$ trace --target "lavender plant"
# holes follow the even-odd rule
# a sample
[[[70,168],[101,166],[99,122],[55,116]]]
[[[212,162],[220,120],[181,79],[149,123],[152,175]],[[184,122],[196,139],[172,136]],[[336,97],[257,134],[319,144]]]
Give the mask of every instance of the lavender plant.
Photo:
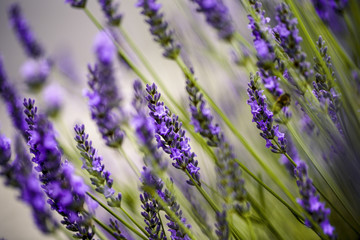
[[[97,4],[84,0],[41,2],[42,13],[54,15],[45,19],[43,15],[34,16],[28,3],[0,3],[0,15],[7,15],[9,28],[0,27],[0,36],[5,36],[0,43],[0,120],[2,132],[0,136],[0,175],[3,182],[1,199],[0,238],[19,239],[25,238],[38,239],[37,234],[46,234],[49,239],[222,239],[358,239],[360,235],[360,184],[359,142],[360,130],[359,74],[360,70],[358,32],[360,5],[356,0],[302,1],[248,0],[234,1],[212,0],[140,0],[133,2],[110,0],[99,0]],[[4,219],[12,214],[26,218],[26,213],[14,211],[18,203],[8,200],[15,190],[18,197],[29,209],[35,226],[30,229],[24,224],[13,225]],[[72,66],[71,60],[58,61],[56,45],[69,45],[80,66],[81,78],[74,82],[74,68],[63,68],[64,61]],[[34,24],[39,18],[47,28]],[[18,41],[8,41],[7,36],[15,37]],[[11,141],[4,136],[17,136]],[[48,9],[53,3],[57,11]],[[89,43],[94,34],[92,50]],[[18,42],[25,54],[20,54]]]

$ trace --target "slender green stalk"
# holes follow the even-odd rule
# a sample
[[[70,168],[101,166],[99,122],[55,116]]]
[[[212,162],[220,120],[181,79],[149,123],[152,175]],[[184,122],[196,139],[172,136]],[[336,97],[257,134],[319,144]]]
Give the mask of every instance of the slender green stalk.
[[[255,175],[245,166],[239,161],[236,159],[235,159],[236,161],[243,170],[248,174],[256,181],[262,186],[272,195],[282,203],[285,207],[289,209],[289,210],[296,218],[302,220],[300,221],[304,221],[304,219],[300,213],[292,207],[276,193],[269,187],[264,183]],[[296,202],[295,199],[294,201]]]
[[[249,217],[245,217],[248,227],[250,234],[250,236],[251,240],[256,240],[256,238],[254,230],[251,222]]]
[[[198,185],[196,181],[195,181],[187,170],[184,170],[184,171],[192,182],[193,184],[204,198],[209,204],[214,211],[215,212],[220,212],[220,210],[218,207],[206,192],[202,187]],[[238,231],[231,223],[229,223],[231,230],[235,236],[235,237],[240,239],[244,239],[244,237],[240,237],[241,234]]]
[[[117,149],[118,153],[123,156],[128,164],[136,175],[138,177],[140,177],[140,172],[136,165],[133,163],[127,155],[125,151],[124,151],[122,147]]]
[[[148,239],[138,231],[135,229],[124,220],[121,218],[116,214],[105,204],[104,204],[99,200],[92,194],[89,192],[87,192],[88,197],[89,196],[95,201],[103,208],[108,212],[114,217],[118,220],[126,227],[141,238],[145,240]],[[149,236],[147,232],[146,236]]]
[[[122,208],[120,208],[127,217],[135,224],[138,228],[139,229],[146,235],[148,236],[148,232],[144,229],[143,229],[142,225],[141,227],[139,223],[138,225],[138,222],[133,218],[131,216],[125,209],[121,207]]]

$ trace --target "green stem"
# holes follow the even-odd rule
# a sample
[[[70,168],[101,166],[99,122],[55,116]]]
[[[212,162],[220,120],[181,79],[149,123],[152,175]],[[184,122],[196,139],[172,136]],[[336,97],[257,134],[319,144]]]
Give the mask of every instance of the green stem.
[[[135,224],[138,228],[139,229],[147,236],[149,236],[148,232],[144,229],[143,228],[143,227],[139,225],[137,221],[135,221],[127,211],[121,207],[122,208],[120,208],[127,217]]]
[[[108,206],[104,204],[99,200],[92,194],[89,192],[87,192],[88,197],[89,196],[95,201],[103,208],[108,212],[114,217],[118,220],[126,227],[141,238],[145,240],[148,239],[140,233],[140,232],[135,229],[125,221],[112,211]],[[148,236],[148,234],[145,235]]]
[[[240,160],[235,159],[236,161],[243,170],[248,174],[256,181],[262,186],[272,195],[284,205],[296,218],[302,220],[300,221],[304,221],[304,219],[300,213],[289,205],[285,200],[284,200],[276,193],[269,187],[264,183],[254,174],[245,166],[239,161]]]
[[[121,147],[117,149],[119,154],[123,156],[128,164],[136,175],[138,177],[140,177],[140,172],[138,168],[136,166],[130,159],[127,155],[125,151]]]
[[[251,240],[255,240],[256,238],[254,230],[251,222],[249,217],[247,217],[245,218],[249,229],[250,235]]]
[[[198,185],[196,181],[195,181],[187,170],[184,170],[184,171],[197,189],[204,198],[207,201],[214,211],[215,212],[220,212],[220,210],[210,197],[201,186]],[[241,234],[238,231],[233,225],[229,223],[229,224],[234,235],[234,237],[241,239],[244,239],[244,237],[240,237]]]

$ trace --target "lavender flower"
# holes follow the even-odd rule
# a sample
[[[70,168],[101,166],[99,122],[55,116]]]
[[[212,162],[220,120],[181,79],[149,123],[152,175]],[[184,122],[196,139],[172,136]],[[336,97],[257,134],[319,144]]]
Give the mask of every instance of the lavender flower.
[[[14,166],[9,163],[11,159],[11,140],[2,135],[0,135],[0,165],[2,169],[0,172],[0,175],[4,176],[6,179],[5,185],[10,186],[17,187],[21,187],[16,179],[16,178]]]
[[[49,210],[46,206],[45,197],[35,173],[32,168],[32,164],[29,156],[21,140],[20,136],[16,136],[15,145],[16,159],[11,163],[9,163],[10,157],[10,146],[9,141],[0,136],[0,148],[3,152],[0,157],[0,166],[3,169],[0,174],[6,176],[6,185],[8,185],[19,189],[20,193],[19,199],[28,204],[32,211],[32,214],[36,224],[43,233],[50,233],[54,231],[57,225],[54,219],[53,219]]]
[[[249,99],[247,103],[251,108],[251,112],[253,115],[253,122],[257,123],[257,128],[262,131],[259,136],[263,137],[266,141],[266,147],[271,149],[272,152],[277,153],[284,153],[286,150],[286,143],[285,134],[279,130],[279,125],[273,126],[273,113],[269,110],[267,105],[265,101],[266,97],[263,94],[263,90],[259,90],[256,84],[259,77],[258,75],[254,76],[252,74],[250,83],[248,84],[249,88],[247,90]],[[276,141],[277,145],[273,144],[272,140]]]
[[[140,198],[144,205],[141,207],[145,210],[147,210],[147,207],[151,207],[150,211],[153,213],[157,212],[166,207],[170,208],[181,221],[182,223],[186,224],[187,228],[191,228],[191,225],[187,224],[186,223],[186,219],[182,217],[182,212],[179,205],[176,201],[175,196],[167,189],[163,190],[163,184],[162,180],[158,177],[148,168],[144,167],[141,176],[141,181],[143,185],[144,191],[144,195],[141,195]],[[147,230],[151,236],[155,239],[166,239],[164,232],[160,231],[161,223],[158,219],[156,215],[152,214],[152,218],[149,220],[146,218],[151,218],[147,211],[146,211],[141,214],[145,217],[145,223],[148,225]],[[180,227],[170,216],[166,214],[165,217],[169,222],[167,225],[171,234],[171,239],[186,240],[191,239],[182,231]],[[154,199],[152,194],[158,194],[165,202],[168,206],[160,206]],[[148,196],[145,194],[152,196],[152,199]],[[149,203],[150,200],[153,203]]]
[[[124,114],[119,106],[121,99],[118,93],[113,72],[112,62],[115,55],[115,47],[104,31],[102,32],[96,37],[94,48],[98,62],[92,69],[89,65],[88,85],[92,89],[86,93],[89,99],[89,104],[92,118],[96,121],[100,132],[107,145],[115,148],[121,146],[125,134],[120,128],[121,121]]]
[[[126,237],[123,235],[121,229],[120,231],[120,227],[118,221],[114,220],[111,217],[110,219],[110,225],[109,223],[110,228],[115,232],[112,235],[118,240],[126,240]]]
[[[180,46],[174,42],[172,35],[173,35],[173,32],[167,30],[168,24],[163,19],[163,14],[159,12],[161,5],[155,2],[157,0],[138,0],[136,6],[142,8],[141,13],[149,18],[145,21],[150,25],[150,30],[151,34],[155,37],[154,40],[160,44],[165,50],[163,54],[166,58],[175,59],[178,55],[180,51]]]
[[[315,76],[315,80],[313,83],[314,88],[313,93],[318,99],[320,103],[324,105],[328,105],[328,113],[332,121],[335,125],[340,133],[343,134],[343,130],[339,119],[337,114],[339,110],[339,98],[337,93],[333,86],[332,81],[326,77],[325,71],[322,67],[318,59],[314,58],[316,65],[315,63],[314,69],[316,73]],[[327,52],[327,46],[320,35],[317,44],[318,48],[321,55],[323,59],[326,63],[327,68],[332,74],[333,81],[336,81],[335,77],[335,73],[333,72],[331,58]]]
[[[161,208],[155,199],[152,198],[151,195],[146,192],[145,192],[139,196],[142,203],[142,208],[144,211],[140,214],[144,217],[144,221],[147,226],[145,229],[149,234],[149,239],[154,240],[162,240],[162,239],[166,240],[167,238],[163,230],[162,229],[159,212]]]
[[[67,3],[71,5],[72,7],[77,8],[85,8],[86,6],[87,0],[65,0],[65,3]]]
[[[103,195],[107,199],[110,206],[120,208],[121,200],[121,193],[118,194],[118,197],[114,197],[115,190],[112,188],[113,180],[110,176],[110,172],[104,170],[105,167],[102,163],[102,157],[97,155],[97,151],[92,145],[92,141],[88,141],[89,135],[85,133],[85,125],[76,125],[74,128],[76,135],[74,139],[77,143],[77,147],[80,151],[82,157],[83,163],[83,168],[92,176],[91,181],[96,188],[95,190]]]
[[[229,228],[228,223],[226,219],[226,211],[222,211],[224,212],[216,212],[216,217],[217,223],[215,224],[216,228],[217,228],[216,233],[218,237],[218,239],[223,240],[229,239]]]
[[[37,166],[34,168],[40,173],[39,178],[42,184],[42,187],[49,198],[48,202],[53,210],[56,210],[59,214],[63,216],[62,224],[64,224],[68,230],[75,232],[74,237],[85,239],[92,239],[94,235],[94,227],[91,222],[91,216],[84,211],[85,200],[87,188],[82,179],[74,174],[74,169],[72,165],[66,161],[62,163],[60,158],[62,157],[55,138],[54,131],[51,124],[44,115],[37,115],[37,109],[34,105],[34,100],[28,99],[24,99],[25,114],[27,115],[26,121],[29,125],[27,133],[29,137],[28,142],[31,153],[35,156],[31,159]]]
[[[255,19],[252,15],[248,15],[249,22],[248,28],[252,30],[254,46],[257,52],[258,61],[257,66],[259,67],[260,73],[261,78],[266,89],[267,89],[277,98],[285,92],[280,88],[279,83],[278,77],[273,74],[272,69],[275,69],[275,59],[276,61],[275,49],[269,37],[272,33],[271,27],[268,24],[271,18],[265,17],[265,12],[262,8],[262,4],[255,0],[252,4],[256,14]]]
[[[114,4],[112,0],[99,0],[99,4],[101,5],[102,10],[106,17],[108,21],[108,24],[114,26],[119,26],[121,22],[122,18],[122,15],[117,13],[118,5],[120,4]]]
[[[330,0],[330,5],[335,12],[339,14],[343,14],[344,10],[347,6],[348,4],[348,0]]]
[[[313,185],[312,181],[308,176],[307,170],[307,166],[304,162],[300,161],[294,172],[300,192],[302,198],[296,201],[310,214],[312,218],[322,229],[324,233],[332,239],[336,238],[334,231],[334,227],[330,223],[328,217],[330,213],[330,209],[326,208],[324,203],[320,202],[319,197],[314,186]],[[308,220],[306,220],[305,224],[311,228],[311,222]]]
[[[169,109],[165,106],[163,102],[159,102],[161,94],[157,90],[157,86],[154,84],[150,85],[147,85],[146,90],[148,94],[146,97],[150,111],[150,115],[154,120],[156,131],[156,139],[158,144],[158,148],[162,148],[170,157],[174,162],[171,164],[176,168],[188,173],[196,183],[196,184],[201,185],[200,180],[199,167],[197,167],[198,161],[194,159],[196,155],[191,150],[189,143],[190,139],[185,136],[185,132],[182,128],[182,123],[178,121],[178,117],[174,114],[172,115]],[[191,180],[187,180],[188,184],[192,185],[194,184]]]
[[[51,67],[51,65],[48,59],[29,59],[22,65],[21,69],[21,73],[26,83],[30,88],[31,89],[38,89],[42,87],[47,79],[50,73]]]
[[[59,114],[63,105],[64,99],[64,94],[63,89],[58,85],[54,84],[49,86],[43,91],[43,97],[46,103],[46,113],[48,116],[55,117]]]
[[[32,58],[36,59],[41,57],[45,54],[42,47],[36,39],[28,24],[26,19],[24,18],[20,5],[16,3],[15,3],[10,6],[9,11],[9,18],[11,25],[23,47],[24,48],[27,55]]]
[[[191,122],[194,126],[196,131],[207,140],[207,144],[213,147],[217,147],[217,154],[218,160],[216,163],[220,178],[220,186],[223,192],[225,198],[231,198],[226,200],[231,202],[235,199],[234,208],[241,214],[249,209],[249,205],[245,202],[246,196],[246,192],[244,188],[244,181],[241,176],[242,174],[239,166],[235,159],[232,147],[230,145],[225,139],[224,135],[218,124],[212,124],[213,117],[210,110],[206,106],[206,102],[196,86],[187,78],[186,85],[186,89],[189,95],[191,118]]]
[[[14,86],[10,83],[7,77],[4,67],[2,58],[0,55],[0,94],[6,104],[8,112],[12,120],[13,125],[19,130],[24,137],[26,137],[26,133],[27,125],[24,118],[23,113],[22,103],[17,91]]]
[[[155,128],[154,122],[152,118],[148,116],[148,111],[146,110],[146,106],[145,91],[143,90],[141,82],[138,80],[136,80],[133,85],[134,90],[135,94],[134,95],[133,105],[136,111],[136,113],[132,120],[132,124],[135,130],[136,135],[140,144],[146,149],[145,154],[145,164],[157,173],[158,170],[163,171],[167,168],[167,163],[162,159],[161,152],[157,150],[157,146],[153,143]]]
[[[221,39],[229,41],[231,40],[234,34],[234,28],[228,8],[224,4],[222,0],[190,0],[198,4],[199,8],[196,11],[203,12],[206,18],[206,22],[218,31],[218,35]]]
[[[332,12],[329,4],[327,0],[313,0],[311,1],[314,7],[316,12],[321,19],[326,23],[328,23],[330,19],[331,13]]]
[[[300,44],[303,39],[299,36],[299,32],[297,28],[297,19],[293,17],[292,13],[290,12],[289,8],[285,3],[281,3],[276,9],[277,13],[276,16],[277,24],[274,28],[274,32],[275,36],[279,41],[281,46],[288,55],[296,68],[297,68],[303,77],[308,80],[312,73],[310,67],[310,63],[306,61],[306,54],[302,50]]]

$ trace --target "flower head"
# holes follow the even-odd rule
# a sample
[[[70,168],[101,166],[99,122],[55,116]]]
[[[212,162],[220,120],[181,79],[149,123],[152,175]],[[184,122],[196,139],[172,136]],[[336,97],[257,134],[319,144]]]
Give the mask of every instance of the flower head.
[[[173,37],[173,32],[167,30],[168,24],[163,19],[163,14],[158,12],[162,6],[155,1],[157,0],[138,0],[136,6],[142,8],[141,13],[148,18],[146,21],[150,26],[150,30],[151,34],[155,37],[154,40],[160,44],[165,50],[163,54],[167,58],[175,59],[178,55],[180,51],[180,46],[174,42]]]

